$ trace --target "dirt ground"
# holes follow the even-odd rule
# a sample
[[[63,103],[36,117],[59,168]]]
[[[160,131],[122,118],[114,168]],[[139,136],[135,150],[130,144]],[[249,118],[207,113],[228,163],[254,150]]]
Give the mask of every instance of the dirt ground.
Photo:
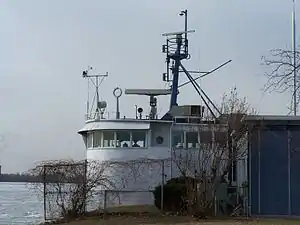
[[[247,220],[243,219],[229,220],[228,219],[215,221],[209,220],[198,220],[194,218],[190,217],[180,216],[163,216],[157,208],[153,206],[140,205],[138,206],[114,207],[107,210],[107,212],[114,213],[125,212],[130,213],[132,212],[147,213],[148,216],[140,214],[139,216],[108,216],[105,220],[98,217],[83,220],[75,221],[67,223],[69,225],[133,225],[167,225],[165,224],[173,225],[171,224],[178,225],[235,225],[296,225],[300,225],[300,220],[287,220],[265,219],[257,219]]]
[[[163,225],[167,224],[172,225],[170,224],[183,225],[236,225],[277,225],[300,225],[300,220],[276,220],[272,219],[254,220],[243,221],[241,220],[234,220],[212,221],[196,221],[195,219],[186,217],[169,217],[160,217],[150,218],[144,217],[140,218],[128,217],[117,217],[109,218],[105,220],[97,219],[96,218],[87,220],[79,221],[75,221],[67,224],[72,225],[129,225]]]

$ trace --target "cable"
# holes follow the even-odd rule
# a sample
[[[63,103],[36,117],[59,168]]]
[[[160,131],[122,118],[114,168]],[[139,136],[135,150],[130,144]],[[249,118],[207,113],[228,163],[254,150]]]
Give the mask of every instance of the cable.
[[[224,63],[212,70],[198,77],[192,79],[195,81],[208,75],[214,72],[223,67],[229,63],[233,61],[232,60],[228,60],[228,61]],[[192,82],[190,81],[188,81],[180,85],[178,85],[178,89],[179,88],[188,84]]]

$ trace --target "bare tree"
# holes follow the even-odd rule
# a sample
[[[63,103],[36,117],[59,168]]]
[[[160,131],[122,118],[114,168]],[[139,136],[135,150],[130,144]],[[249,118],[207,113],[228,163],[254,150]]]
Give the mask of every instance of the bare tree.
[[[113,167],[113,163],[108,162],[90,161],[87,165],[87,161],[77,161],[69,160],[65,161],[61,160],[54,160],[40,163],[34,168],[27,172],[29,174],[38,177],[41,183],[37,183],[31,184],[31,187],[44,198],[45,215],[45,219],[56,219],[60,217],[66,218],[70,217],[75,218],[83,215],[86,211],[86,206],[99,189],[111,188],[117,186],[117,178],[109,175],[110,174],[106,172]]]
[[[294,51],[288,50],[279,49],[275,49],[270,51],[270,55],[266,57],[267,56],[262,56],[262,64],[266,69],[265,75],[268,80],[264,87],[264,92],[277,92],[281,93],[288,92],[292,94],[290,112],[292,111],[292,105],[295,94],[296,96],[296,104],[299,105],[299,94],[300,80],[298,74],[299,74],[300,58],[300,52],[296,51],[295,53],[296,59],[296,65],[294,65]],[[296,90],[294,90],[294,72],[296,72]]]
[[[104,201],[109,201],[120,202],[122,193],[129,189],[134,193],[134,188],[138,189],[141,184],[151,181],[151,179],[156,178],[156,182],[162,179],[156,175],[164,176],[162,166],[166,166],[170,159],[159,159],[139,158],[141,159],[122,161],[90,161],[57,160],[42,162],[32,169],[27,172],[28,174],[39,178],[41,182],[30,184],[30,187],[44,199],[44,212],[46,220],[56,220],[61,218],[73,219],[83,215],[89,210],[86,205],[91,205],[96,203],[96,213],[100,210],[103,205]],[[145,187],[152,191],[157,184],[153,183],[153,187]],[[110,196],[103,196],[108,192]],[[135,187],[135,183],[138,183],[137,187]],[[151,177],[150,171],[154,177]]]
[[[221,103],[219,105],[220,110],[222,114],[255,114],[257,113],[255,109],[250,105],[247,98],[239,95],[236,87],[234,87],[228,92],[230,93],[224,93],[221,99]]]
[[[222,114],[217,120],[213,120],[211,114],[207,110],[203,123],[199,125],[200,141],[198,148],[191,150],[187,152],[183,150],[174,150],[174,160],[180,172],[181,176],[197,178],[197,189],[190,179],[187,180],[188,191],[189,201],[189,207],[197,206],[196,211],[204,213],[203,212],[211,209],[214,201],[214,194],[217,186],[226,174],[234,173],[231,168],[236,167],[236,161],[245,156],[246,150],[246,139],[245,137],[247,129],[243,121],[246,115],[252,114],[256,114],[256,112],[250,105],[247,100],[247,98],[239,96],[236,88],[233,88],[230,92],[223,95],[219,108]],[[201,130],[204,126],[210,130],[210,132],[204,132]]]

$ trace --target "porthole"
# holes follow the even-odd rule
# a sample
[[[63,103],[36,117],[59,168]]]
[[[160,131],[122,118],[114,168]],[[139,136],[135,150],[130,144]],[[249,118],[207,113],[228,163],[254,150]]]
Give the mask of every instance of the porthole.
[[[158,136],[156,139],[157,144],[162,144],[164,140],[162,136]]]

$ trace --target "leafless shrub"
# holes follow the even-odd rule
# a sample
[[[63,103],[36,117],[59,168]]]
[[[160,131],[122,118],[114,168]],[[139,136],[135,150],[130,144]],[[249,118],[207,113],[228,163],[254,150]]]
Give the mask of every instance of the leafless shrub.
[[[192,179],[186,179],[188,202],[188,206],[191,212],[203,214],[212,213],[215,192],[217,187],[231,171],[231,167],[236,166],[237,161],[244,158],[247,153],[246,142],[247,128],[243,119],[250,114],[256,114],[256,111],[251,107],[246,98],[239,96],[236,88],[233,88],[229,94],[224,94],[218,109],[223,113],[216,121],[207,110],[205,119],[206,123],[205,126],[209,126],[210,133],[207,137],[201,139],[197,149],[181,150],[174,149],[173,154],[174,161],[180,172],[181,176],[188,177],[192,177],[196,179],[196,185]],[[201,129],[202,123],[199,127],[200,139],[201,137]]]
[[[87,164],[87,161],[77,161],[69,160],[65,161],[61,160],[42,162],[28,172],[29,174],[40,178],[41,183],[34,183],[30,185],[35,191],[43,196],[45,206],[45,219],[51,218],[49,219],[60,217],[75,217],[82,216],[85,212],[87,203],[95,193],[98,188],[103,188],[110,187],[115,185],[113,178],[108,176],[105,172],[112,165],[108,162],[98,162],[94,161]]]
[[[135,181],[144,179],[145,171],[149,171],[153,170],[153,175],[157,176],[157,170],[155,174],[155,169],[161,171],[162,161],[166,162],[169,160],[161,160],[142,158],[142,159],[123,161],[88,161],[58,160],[42,162],[28,172],[30,175],[38,177],[41,182],[30,184],[32,189],[44,198],[45,216],[45,220],[55,220],[59,218],[77,218],[84,215],[87,211],[87,205],[94,201],[96,196],[97,203],[104,202],[100,193],[104,190],[108,190],[116,196],[109,196],[113,199],[118,199],[122,189],[135,188]]]

